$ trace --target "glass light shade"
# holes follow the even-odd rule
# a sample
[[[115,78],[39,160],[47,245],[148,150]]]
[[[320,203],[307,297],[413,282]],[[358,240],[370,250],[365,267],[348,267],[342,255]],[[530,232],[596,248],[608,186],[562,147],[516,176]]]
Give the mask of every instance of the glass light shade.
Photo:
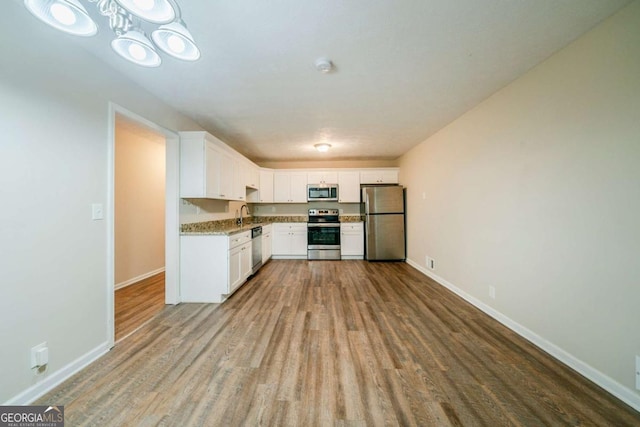
[[[136,64],[147,67],[158,67],[161,63],[161,59],[148,38],[141,32],[137,30],[131,30],[115,38],[111,43],[113,50],[124,58]]]
[[[25,7],[36,17],[45,23],[59,30],[73,35],[84,36],[92,36],[97,33],[98,27],[88,14],[85,8],[80,4],[78,0],[24,0]]]
[[[174,8],[168,0],[116,0],[118,4],[131,13],[149,22],[156,24],[166,24],[172,22],[176,17],[176,12]]]
[[[200,58],[200,52],[194,41],[192,36],[183,23],[177,21],[169,24],[160,26],[157,30],[153,31],[152,36],[153,41],[161,50],[174,57],[183,60],[190,61],[194,61]]]
[[[314,147],[320,152],[327,152],[331,146],[330,144],[326,143],[318,143],[320,144],[315,144]]]

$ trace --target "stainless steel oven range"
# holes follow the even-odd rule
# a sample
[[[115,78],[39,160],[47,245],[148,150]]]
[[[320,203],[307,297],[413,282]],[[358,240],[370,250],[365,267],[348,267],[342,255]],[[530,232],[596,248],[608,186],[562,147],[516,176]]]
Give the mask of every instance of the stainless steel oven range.
[[[341,260],[340,241],[340,232],[339,213],[338,209],[309,209],[308,214],[308,235],[307,239],[308,245],[308,260]]]

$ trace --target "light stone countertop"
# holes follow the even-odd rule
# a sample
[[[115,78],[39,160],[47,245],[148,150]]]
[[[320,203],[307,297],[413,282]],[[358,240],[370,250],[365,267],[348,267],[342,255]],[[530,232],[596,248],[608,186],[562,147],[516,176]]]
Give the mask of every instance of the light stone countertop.
[[[257,216],[255,217],[245,218],[242,228],[238,226],[235,219],[229,219],[186,224],[181,225],[181,235],[231,235],[246,231],[250,231],[254,226],[262,226],[277,223],[307,222],[308,216]],[[340,222],[346,222],[350,223],[363,221],[361,215],[344,215],[340,217]]]

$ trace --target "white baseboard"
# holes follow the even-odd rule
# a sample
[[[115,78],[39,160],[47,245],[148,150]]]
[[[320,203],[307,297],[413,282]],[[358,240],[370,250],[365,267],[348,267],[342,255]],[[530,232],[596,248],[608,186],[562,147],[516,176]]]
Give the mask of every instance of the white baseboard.
[[[117,290],[128,286],[150,277],[157,274],[165,271],[165,267],[161,267],[161,268],[143,274],[125,281],[115,284],[114,289]]]
[[[6,402],[2,405],[28,405],[54,388],[70,377],[90,364],[109,351],[109,347],[107,341],[57,371],[49,375],[43,380],[35,384]],[[54,404],[57,402],[49,402]]]
[[[579,373],[604,389],[636,410],[640,412],[640,395],[589,365],[566,351],[504,315],[441,277],[412,260],[406,259],[407,263],[422,273],[459,296],[499,322],[561,362]]]

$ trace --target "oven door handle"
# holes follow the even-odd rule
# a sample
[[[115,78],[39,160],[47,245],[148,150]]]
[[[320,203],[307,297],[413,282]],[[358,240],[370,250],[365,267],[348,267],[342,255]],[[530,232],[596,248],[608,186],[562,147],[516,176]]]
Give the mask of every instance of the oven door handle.
[[[337,223],[309,223],[307,224],[308,228],[321,228],[328,227],[339,228],[341,224]]]

